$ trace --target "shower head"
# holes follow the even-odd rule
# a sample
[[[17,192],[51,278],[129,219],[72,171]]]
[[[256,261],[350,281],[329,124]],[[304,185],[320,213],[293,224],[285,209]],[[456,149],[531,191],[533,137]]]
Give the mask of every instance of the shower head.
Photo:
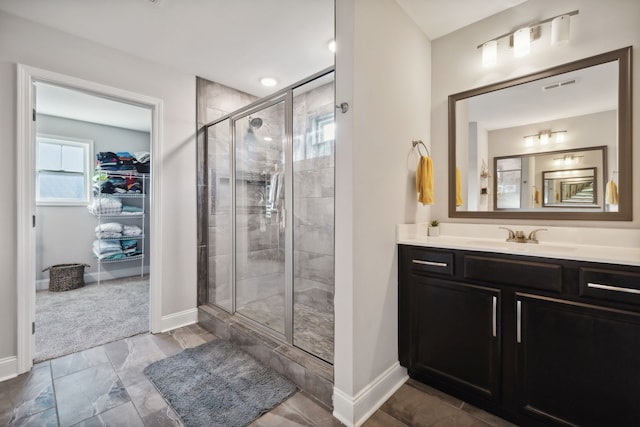
[[[249,125],[251,129],[258,129],[262,126],[263,122],[263,121],[261,118],[257,117],[253,118],[249,117]]]

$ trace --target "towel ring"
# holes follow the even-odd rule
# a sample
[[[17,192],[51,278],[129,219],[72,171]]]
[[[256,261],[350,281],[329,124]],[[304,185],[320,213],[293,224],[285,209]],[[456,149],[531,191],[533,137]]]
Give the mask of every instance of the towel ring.
[[[420,149],[420,145],[422,145],[425,149],[427,153],[427,156],[431,157],[428,149],[422,140],[412,140],[412,147],[414,148],[417,146],[419,154],[422,156],[423,155]]]

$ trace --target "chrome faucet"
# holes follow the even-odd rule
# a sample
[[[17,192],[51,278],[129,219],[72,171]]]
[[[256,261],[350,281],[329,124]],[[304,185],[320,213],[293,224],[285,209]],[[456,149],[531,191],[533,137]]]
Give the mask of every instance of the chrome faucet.
[[[514,231],[508,228],[504,227],[499,227],[499,229],[504,229],[508,231],[508,236],[506,240],[507,242],[526,243],[539,243],[536,235],[538,231],[547,231],[547,229],[535,229],[529,233],[528,238],[523,231]]]

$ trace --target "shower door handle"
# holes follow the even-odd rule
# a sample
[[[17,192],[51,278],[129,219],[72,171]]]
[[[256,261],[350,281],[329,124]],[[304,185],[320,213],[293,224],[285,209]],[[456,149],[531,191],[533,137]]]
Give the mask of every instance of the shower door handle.
[[[284,229],[286,228],[286,217],[287,212],[285,208],[282,208],[281,211],[281,217],[280,221],[281,225],[281,228]]]

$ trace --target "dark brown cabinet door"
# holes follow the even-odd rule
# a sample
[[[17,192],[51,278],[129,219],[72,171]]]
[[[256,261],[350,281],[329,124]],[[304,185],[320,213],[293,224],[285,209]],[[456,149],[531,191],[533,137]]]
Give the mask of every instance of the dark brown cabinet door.
[[[517,391],[520,410],[544,423],[603,426],[640,426],[640,407],[638,400],[640,393],[640,314],[526,294],[516,294]]]
[[[479,396],[484,399],[495,400],[499,398],[500,378],[500,290],[415,275],[411,278],[410,305],[412,333],[417,338],[411,347],[409,368],[412,373],[459,390],[464,393]]]

